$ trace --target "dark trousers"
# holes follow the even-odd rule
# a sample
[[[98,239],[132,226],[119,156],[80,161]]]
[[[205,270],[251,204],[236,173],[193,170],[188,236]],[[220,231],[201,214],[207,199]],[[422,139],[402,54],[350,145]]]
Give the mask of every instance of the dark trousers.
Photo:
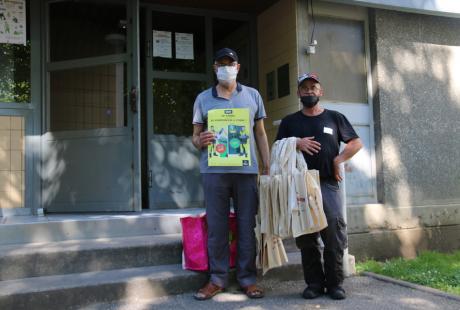
[[[210,281],[215,284],[222,287],[226,287],[228,283],[229,257],[229,228],[228,221],[230,209],[230,198],[233,197],[233,205],[237,219],[237,259],[236,263],[237,279],[238,283],[242,286],[248,286],[256,283],[256,270],[255,261],[256,255],[255,220],[258,204],[257,175],[253,174],[218,174],[210,173],[208,174],[202,174],[208,229],[208,251],[209,261]]]
[[[301,250],[301,255],[305,281],[309,287],[315,288],[326,287],[334,287],[342,284],[344,278],[343,271],[343,252],[347,245],[347,239],[346,226],[342,210],[342,199],[339,186],[333,183],[321,182],[321,189],[324,209],[328,223],[328,227],[318,233],[303,235],[295,239],[297,247]],[[321,260],[321,247],[319,241],[319,235],[324,243],[323,258],[324,265]]]

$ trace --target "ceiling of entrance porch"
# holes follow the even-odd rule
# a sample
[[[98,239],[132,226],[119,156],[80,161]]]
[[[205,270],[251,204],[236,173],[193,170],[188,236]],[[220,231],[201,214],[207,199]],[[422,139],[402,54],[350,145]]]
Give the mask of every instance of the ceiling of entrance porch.
[[[264,10],[270,6],[278,0],[237,0],[227,1],[205,0],[147,0],[143,1],[141,0],[141,3],[149,3],[165,5],[170,6],[176,6],[198,8],[212,10],[218,10],[233,11],[253,13],[258,13]]]

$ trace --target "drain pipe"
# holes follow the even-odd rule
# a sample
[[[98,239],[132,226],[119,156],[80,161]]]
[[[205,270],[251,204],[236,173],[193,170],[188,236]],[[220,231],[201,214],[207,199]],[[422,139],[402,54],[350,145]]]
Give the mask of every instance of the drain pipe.
[[[347,209],[346,186],[345,163],[341,163],[343,164],[340,164],[340,172],[342,177],[342,181],[340,186],[341,190],[342,200],[342,213],[344,217],[345,224],[346,224],[348,229],[347,219]],[[354,274],[355,272],[355,266],[354,256],[350,255],[349,256],[348,247],[344,249],[343,262],[343,267],[344,277],[348,277]],[[348,230],[347,231],[347,236],[348,234]]]

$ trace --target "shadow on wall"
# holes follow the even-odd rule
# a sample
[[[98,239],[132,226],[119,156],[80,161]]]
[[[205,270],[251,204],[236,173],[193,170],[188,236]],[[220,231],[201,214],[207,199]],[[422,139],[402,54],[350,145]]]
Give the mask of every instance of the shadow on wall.
[[[376,61],[373,70],[377,73],[379,105],[375,108],[379,110],[381,134],[381,151],[385,207],[380,210],[376,208],[365,208],[365,216],[367,224],[372,224],[373,219],[379,218],[383,229],[400,229],[396,234],[400,244],[400,255],[410,257],[415,255],[423,242],[425,232],[411,233],[402,229],[427,226],[438,227],[444,223],[422,223],[414,213],[413,207],[456,204],[460,201],[460,140],[455,138],[460,134],[460,37],[457,30],[460,26],[460,21],[456,19],[377,10],[375,15]],[[398,221],[400,225],[393,226]]]
[[[66,163],[63,158],[63,154],[66,148],[67,144],[65,143],[54,143],[53,147],[48,147],[43,149],[41,165],[41,170],[40,167],[36,167],[38,175],[42,178],[42,201],[44,206],[49,205],[59,193],[61,185],[61,177],[64,173],[66,169]]]
[[[150,142],[152,147],[152,157],[151,161],[152,173],[152,197],[154,208],[176,208],[203,207],[203,191],[201,185],[201,179],[199,169],[199,154],[192,143],[190,137],[179,137],[171,135],[156,135],[154,139]]]
[[[460,130],[460,36],[456,35],[460,22],[454,19],[398,13],[383,13],[386,22],[377,41],[379,57],[377,66],[380,91],[380,108],[382,132],[382,145],[383,167],[385,182],[385,202],[395,206],[410,206],[459,201],[460,167],[460,140],[453,139]],[[390,18],[393,22],[399,30],[391,33],[392,27],[387,27]]]

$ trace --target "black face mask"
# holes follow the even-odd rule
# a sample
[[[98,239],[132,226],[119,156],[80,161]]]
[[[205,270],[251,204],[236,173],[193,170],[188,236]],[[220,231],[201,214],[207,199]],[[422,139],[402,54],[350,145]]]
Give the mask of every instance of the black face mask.
[[[319,98],[318,96],[314,96],[308,95],[306,96],[301,96],[300,99],[302,103],[305,108],[311,108],[317,104],[319,100]]]

